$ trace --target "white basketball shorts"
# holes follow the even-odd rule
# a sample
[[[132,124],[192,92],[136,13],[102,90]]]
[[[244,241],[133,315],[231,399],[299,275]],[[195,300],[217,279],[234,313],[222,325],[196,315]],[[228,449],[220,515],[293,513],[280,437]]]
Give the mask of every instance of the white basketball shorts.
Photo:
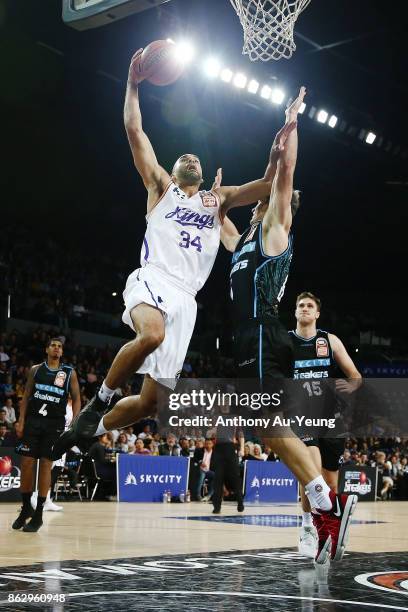
[[[183,366],[195,324],[197,311],[197,305],[194,295],[171,283],[163,272],[151,266],[147,266],[136,270],[128,277],[123,295],[125,310],[122,317],[123,322],[131,327],[135,331],[130,314],[133,308],[142,303],[150,305],[162,311],[165,325],[165,336],[163,341],[157,349],[147,356],[138,373],[143,374],[149,374],[153,379],[170,388],[174,389]]]

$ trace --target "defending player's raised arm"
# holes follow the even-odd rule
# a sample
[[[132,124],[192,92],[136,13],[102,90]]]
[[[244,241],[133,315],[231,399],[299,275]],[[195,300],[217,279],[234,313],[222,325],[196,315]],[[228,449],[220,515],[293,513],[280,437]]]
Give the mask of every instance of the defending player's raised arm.
[[[139,102],[138,85],[142,80],[137,72],[138,62],[142,49],[140,49],[132,58],[130,66],[125,99],[124,110],[124,122],[135,165],[149,193],[149,200],[151,199],[154,205],[156,200],[160,197],[166,186],[170,181],[170,176],[159,164],[150,141],[143,129],[142,124],[142,119]]]
[[[240,186],[220,187],[216,189],[220,199],[221,206],[220,208],[221,218],[224,218],[225,214],[230,208],[247,205],[269,197],[271,192],[272,182],[275,176],[277,164],[279,157],[286,147],[286,142],[295,127],[295,122],[287,121],[275,136],[270,153],[268,164],[263,178],[245,184]]]
[[[70,384],[70,393],[72,401],[72,405],[73,419],[80,412],[81,406],[80,390],[79,385],[78,378],[75,370],[73,370],[71,375]]]
[[[296,166],[298,146],[297,121],[297,116],[306,92],[305,88],[301,87],[299,95],[286,111],[286,125],[291,127],[284,147],[280,153],[277,165],[277,171],[274,179],[269,207],[266,212],[263,221],[264,227],[266,230],[273,225],[280,225],[288,232],[292,222],[291,203],[293,191],[293,179]]]
[[[33,392],[34,388],[34,378],[37,371],[41,364],[38,364],[31,367],[27,380],[25,387],[24,393],[19,407],[19,418],[16,424],[16,431],[17,437],[21,437],[23,433],[27,408],[29,399]]]

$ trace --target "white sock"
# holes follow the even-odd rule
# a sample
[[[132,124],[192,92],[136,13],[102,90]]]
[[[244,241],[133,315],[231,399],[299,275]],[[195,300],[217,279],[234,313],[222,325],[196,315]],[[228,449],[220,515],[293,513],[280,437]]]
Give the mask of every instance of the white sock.
[[[108,432],[108,430],[104,427],[103,420],[103,416],[100,421],[96,431],[94,435],[97,436],[99,436]]]
[[[324,482],[323,476],[320,475],[305,486],[305,491],[308,496],[310,504],[313,509],[330,510],[332,507],[332,503],[329,496],[330,489],[325,481]]]
[[[105,381],[104,381],[98,393],[99,398],[100,398],[103,402],[108,403],[114,394],[116,390],[113,390],[106,386]]]
[[[312,527],[313,525],[311,512],[306,512],[302,511],[302,527]]]

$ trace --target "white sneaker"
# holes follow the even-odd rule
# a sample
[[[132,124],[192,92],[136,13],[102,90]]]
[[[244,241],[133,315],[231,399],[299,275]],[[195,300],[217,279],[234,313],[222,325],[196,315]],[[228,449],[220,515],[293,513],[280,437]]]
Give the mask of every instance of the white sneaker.
[[[302,555],[314,559],[317,553],[318,544],[317,535],[316,531],[314,526],[301,526],[300,531],[298,546],[298,552]]]
[[[58,512],[63,510],[63,507],[56,504],[50,499],[47,499],[44,505],[43,510],[45,511],[49,511]]]
[[[61,506],[56,505],[51,499],[49,493],[48,494],[46,500],[43,507],[43,512],[50,511],[58,512],[63,510],[63,507]],[[37,504],[38,492],[36,491],[32,493],[31,500],[31,505],[34,510],[36,509]]]

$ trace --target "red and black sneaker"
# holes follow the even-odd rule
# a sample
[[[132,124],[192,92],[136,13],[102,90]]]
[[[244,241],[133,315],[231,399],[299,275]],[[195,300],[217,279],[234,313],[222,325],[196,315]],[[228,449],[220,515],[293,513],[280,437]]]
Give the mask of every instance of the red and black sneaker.
[[[313,523],[316,529],[318,537],[318,547],[315,559],[316,564],[325,564],[328,560],[330,553],[332,542],[331,536],[329,531],[328,526],[324,519],[323,515],[316,512],[312,512],[312,517]]]
[[[337,494],[331,490],[329,494],[332,504],[332,509],[328,511],[324,511],[320,510],[321,516],[325,524],[325,527],[331,537],[331,559],[334,561],[340,561],[344,554],[346,545],[348,538],[348,530],[351,517],[356,507],[358,499],[358,495]]]

